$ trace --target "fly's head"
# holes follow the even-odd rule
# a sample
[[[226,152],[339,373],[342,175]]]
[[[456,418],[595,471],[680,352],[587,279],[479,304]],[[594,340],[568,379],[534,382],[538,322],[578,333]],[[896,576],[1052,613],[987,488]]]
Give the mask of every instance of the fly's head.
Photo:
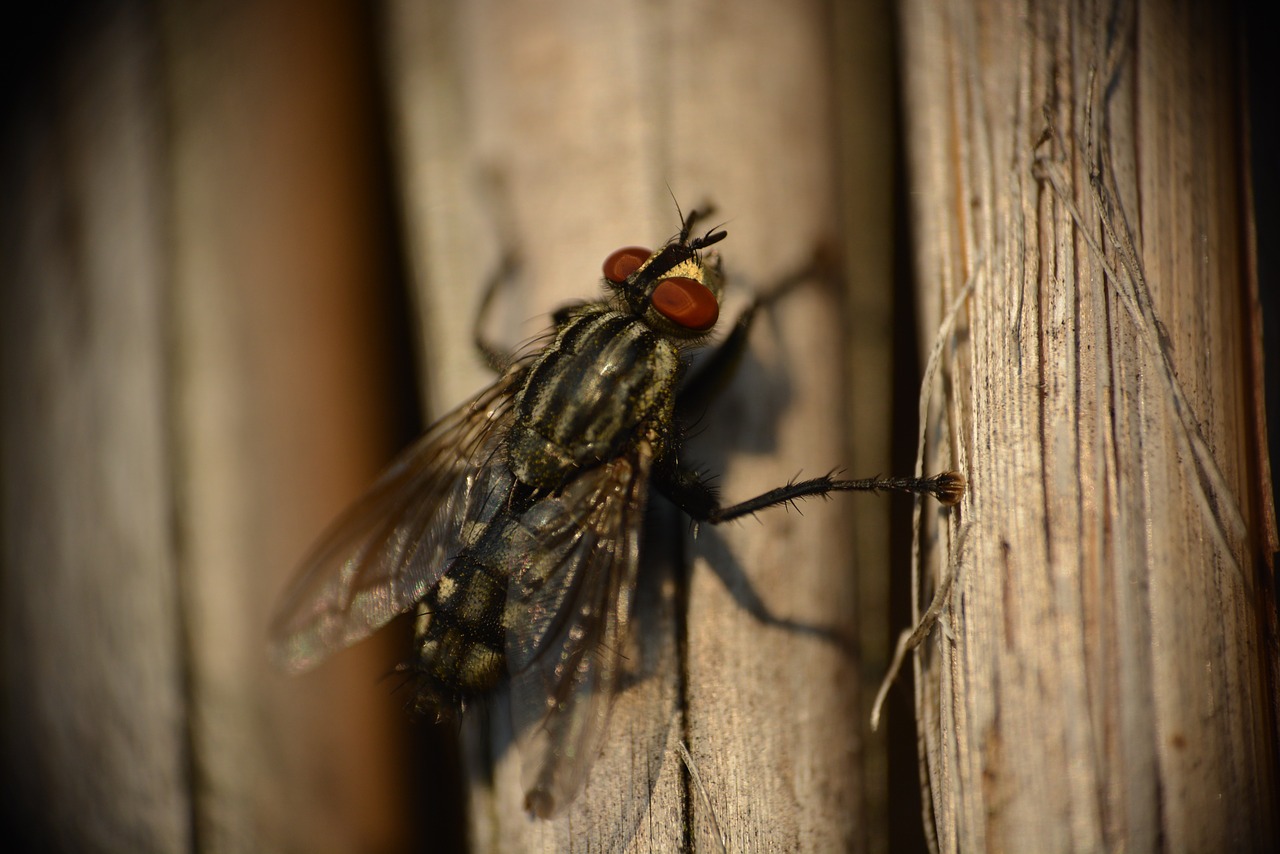
[[[727,237],[726,232],[713,230],[700,237],[690,238],[689,231],[694,218],[691,214],[679,235],[656,252],[640,247],[625,247],[610,254],[603,264],[605,284],[613,293],[620,308],[642,319],[655,331],[678,340],[700,339],[714,328],[718,318],[722,284],[718,263],[705,263],[699,251]]]

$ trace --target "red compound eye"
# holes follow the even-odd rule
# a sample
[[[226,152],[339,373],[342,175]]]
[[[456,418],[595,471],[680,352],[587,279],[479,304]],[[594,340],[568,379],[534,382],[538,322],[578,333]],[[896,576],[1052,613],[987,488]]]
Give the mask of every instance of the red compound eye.
[[[659,313],[681,327],[696,331],[704,331],[714,326],[718,318],[718,303],[715,296],[707,287],[693,279],[682,277],[675,277],[661,281],[655,289],[651,298],[652,305]]]
[[[603,265],[603,273],[607,281],[616,284],[621,284],[642,265],[647,261],[651,254],[650,250],[642,247],[625,247],[615,251],[608,256]]]

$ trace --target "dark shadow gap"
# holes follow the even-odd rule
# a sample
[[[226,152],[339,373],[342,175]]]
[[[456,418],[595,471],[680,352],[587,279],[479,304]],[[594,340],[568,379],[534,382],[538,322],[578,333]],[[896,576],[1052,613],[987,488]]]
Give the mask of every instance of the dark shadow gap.
[[[892,75],[894,147],[898,154],[894,161],[893,355],[894,377],[891,406],[893,424],[890,453],[892,471],[914,471],[919,424],[918,403],[922,365],[919,356],[920,347],[914,269],[915,240],[911,230],[911,206],[905,164],[907,160],[900,67],[900,18],[893,14],[892,62],[886,72]],[[924,832],[917,732],[911,667],[906,667],[888,695],[882,717],[887,746],[889,851],[909,853],[929,851]],[[913,626],[911,594],[912,502],[896,501],[890,513],[890,544],[889,649],[896,647],[897,633]]]
[[[428,378],[419,371],[414,323],[415,311],[402,200],[393,133],[389,58],[385,54],[388,24],[381,4],[354,4],[354,17],[360,31],[355,39],[361,47],[357,72],[368,114],[376,211],[375,231],[382,237],[378,252],[383,265],[370,292],[382,335],[384,352],[380,355],[389,373],[380,380],[387,391],[385,401],[392,449],[404,448],[425,431],[423,395]],[[406,803],[412,805],[410,838],[414,852],[461,852],[467,849],[467,804],[458,728],[405,714],[401,735],[405,751]],[[397,649],[412,650],[412,620],[398,620],[391,630],[401,633],[396,642]]]

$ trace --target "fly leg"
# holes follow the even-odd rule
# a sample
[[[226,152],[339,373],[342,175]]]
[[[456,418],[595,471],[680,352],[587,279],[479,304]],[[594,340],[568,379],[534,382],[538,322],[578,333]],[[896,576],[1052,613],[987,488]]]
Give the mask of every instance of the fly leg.
[[[515,360],[516,354],[490,341],[485,335],[484,331],[497,293],[515,277],[519,266],[515,253],[509,250],[504,255],[498,268],[490,277],[485,287],[473,326],[473,339],[474,345],[487,366],[497,374],[503,373]]]
[[[792,504],[803,498],[824,497],[833,492],[852,491],[878,492],[885,491],[930,495],[944,505],[954,505],[962,498],[966,483],[964,475],[957,472],[946,472],[928,477],[875,477],[860,479],[841,479],[830,474],[801,481],[794,481],[747,500],[727,506],[722,505],[716,491],[701,474],[676,464],[659,470],[656,483],[660,491],[695,521],[718,524],[736,519],[771,507]]]
[[[660,491],[697,522],[719,524],[775,506],[793,504],[800,499],[844,491],[897,492],[932,496],[945,506],[957,504],[965,491],[966,478],[958,472],[946,472],[928,477],[875,477],[859,479],[842,479],[831,474],[789,483],[742,502],[723,506],[715,489],[701,474],[679,463],[679,441],[656,470],[656,484]],[[740,316],[731,332],[682,388],[677,399],[677,409],[683,414],[698,411],[723,390],[740,364],[751,328],[758,312],[767,308],[805,281],[828,275],[831,265],[820,249],[808,265],[783,279],[757,297]]]

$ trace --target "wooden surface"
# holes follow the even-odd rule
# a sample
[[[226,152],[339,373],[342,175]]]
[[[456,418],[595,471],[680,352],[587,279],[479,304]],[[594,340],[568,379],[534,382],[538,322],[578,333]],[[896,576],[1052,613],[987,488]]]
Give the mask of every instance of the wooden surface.
[[[392,851],[456,849],[460,844],[453,778],[420,743],[447,730],[410,724],[385,674],[408,642],[402,625],[292,681],[267,667],[263,646],[271,604],[305,547],[394,450],[407,354],[395,352],[396,330],[414,330],[425,410],[436,415],[485,383],[468,337],[480,290],[505,249],[520,252],[522,276],[502,297],[490,334],[513,343],[535,335],[564,300],[595,297],[601,258],[618,245],[661,242],[678,227],[674,203],[720,205],[731,318],[750,292],[799,265],[823,239],[840,248],[849,288],[805,288],[760,322],[742,371],[691,448],[732,499],[841,464],[860,475],[887,470],[888,332],[892,331],[892,158],[884,13],[825,3],[389,3],[378,20],[350,0],[235,3],[114,4],[108,12],[54,24],[27,47],[4,119],[0,340],[4,833],[34,848],[117,851]],[[1195,5],[938,4],[915,0],[901,10],[906,146],[922,344],[929,346],[946,309],[969,283],[926,413],[933,467],[962,466],[973,488],[957,511],[926,515],[921,608],[949,556],[959,576],[916,672],[929,828],[943,850],[1263,850],[1276,847],[1274,524],[1261,438],[1249,211],[1232,19]],[[478,850],[904,850],[902,795],[885,784],[903,769],[866,733],[867,686],[885,656],[885,497],[843,496],[693,536],[677,512],[654,514],[632,655],[640,677],[620,695],[606,751],[566,817],[542,823],[523,815],[518,756],[499,755],[494,787],[473,786],[467,832]],[[387,301],[400,262],[414,284],[411,309]],[[377,130],[389,133],[395,156],[383,162]]]
[[[922,300],[925,330],[968,280],[974,285],[946,364],[954,401],[948,415],[972,487],[958,517],[971,527],[941,631],[927,646],[916,676],[932,825],[939,850],[1146,851],[1274,850],[1277,844],[1274,541],[1270,480],[1255,430],[1261,405],[1248,230],[1235,23],[1229,11],[1194,3],[1037,4],[912,2],[902,10],[908,151],[918,279],[943,284],[943,300]]]
[[[178,532],[189,647],[193,822],[202,846],[212,851],[275,850],[322,852],[402,850],[412,845],[408,815],[414,790],[407,717],[384,677],[397,658],[392,632],[337,656],[319,672],[294,680],[271,666],[264,651],[273,603],[309,545],[340,510],[358,496],[397,447],[387,400],[394,375],[383,295],[390,260],[380,230],[387,228],[377,197],[371,92],[360,78],[363,31],[354,3],[184,3],[168,8],[163,21],[170,89],[172,282],[169,296],[174,349],[173,435],[178,463]]]
[[[5,310],[5,610],[7,786],[33,781],[9,822],[35,840],[82,850],[402,850],[454,844],[431,810],[448,804],[444,770],[422,761],[398,698],[381,680],[398,655],[396,627],[297,681],[267,669],[263,646],[272,601],[307,544],[371,476],[388,452],[386,326],[406,321],[377,315],[370,295],[401,247],[378,243],[394,226],[371,198],[376,95],[358,92],[356,45],[374,45],[349,3],[279,2],[141,6],[52,33],[58,52],[30,69],[37,96],[17,117],[5,212],[14,270]],[[740,8],[715,3],[696,6],[393,5],[384,32],[408,257],[418,288],[424,394],[435,414],[485,381],[468,339],[477,296],[503,248],[519,249],[526,265],[491,331],[511,342],[528,338],[563,300],[596,296],[602,255],[622,244],[664,241],[678,226],[673,193],[686,208],[714,199],[733,235],[725,245],[731,293],[726,315],[842,232],[826,4]],[[472,800],[474,844],[490,848],[591,848],[858,848],[863,829],[858,766],[861,708],[847,517],[865,496],[773,514],[691,539],[685,519],[658,513],[636,624],[641,678],[620,697],[609,746],[576,810],[558,823],[534,823],[522,813],[517,757],[501,757],[496,792]],[[746,365],[695,448],[733,499],[845,463],[840,290],[813,286],[761,321]],[[687,585],[675,584],[682,549],[693,562]]]
[[[469,351],[468,328],[482,280],[508,247],[523,260],[520,283],[503,297],[507,319],[493,330],[510,342],[542,330],[547,311],[568,300],[595,297],[601,258],[617,245],[660,243],[678,227],[673,194],[685,208],[713,199],[731,236],[720,246],[730,281],[729,318],[753,289],[803,263],[819,242],[840,237],[828,10],[824,4],[581,4],[393,4],[387,28],[414,279],[419,282],[424,363],[435,412],[478,388],[484,377]],[[691,538],[686,521],[667,516],[659,541],[682,540],[693,566],[686,591],[660,566],[644,570],[652,596],[637,622],[644,641],[643,678],[618,698],[607,746],[578,802],[555,822],[533,822],[522,813],[518,756],[502,756],[494,787],[473,790],[471,827],[479,850],[719,850],[715,822],[732,850],[839,850],[864,845],[858,762],[864,719],[858,692],[858,659],[852,647],[855,601],[848,519],[876,497],[843,497],[830,503],[807,502],[802,515],[779,511]],[[839,301],[819,288],[801,291],[757,328],[745,370],[711,414],[691,453],[724,477],[719,482],[728,498],[749,497],[802,471],[812,474],[846,463]],[[704,791],[693,790],[675,748],[685,739]],[[743,605],[755,596],[772,620],[754,618]]]
[[[0,142],[0,413],[0,564],[0,651],[4,837],[15,850],[182,851],[191,845],[187,797],[183,651],[172,525],[172,473],[167,434],[164,293],[162,113],[155,89],[154,23],[137,4],[125,3],[108,15],[87,17],[60,42],[33,28],[30,61],[28,86],[13,86]]]
[[[367,645],[311,679],[288,680],[265,660],[266,625],[272,602],[310,539],[367,484],[394,447],[383,386],[392,375],[377,296],[385,262],[369,147],[371,98],[359,91],[360,33],[353,3],[114,4],[100,13],[52,17],[33,29],[4,119],[3,178],[2,394],[3,554],[3,837],[12,850],[179,852],[406,850],[412,789],[406,716],[379,682],[392,658]]]

